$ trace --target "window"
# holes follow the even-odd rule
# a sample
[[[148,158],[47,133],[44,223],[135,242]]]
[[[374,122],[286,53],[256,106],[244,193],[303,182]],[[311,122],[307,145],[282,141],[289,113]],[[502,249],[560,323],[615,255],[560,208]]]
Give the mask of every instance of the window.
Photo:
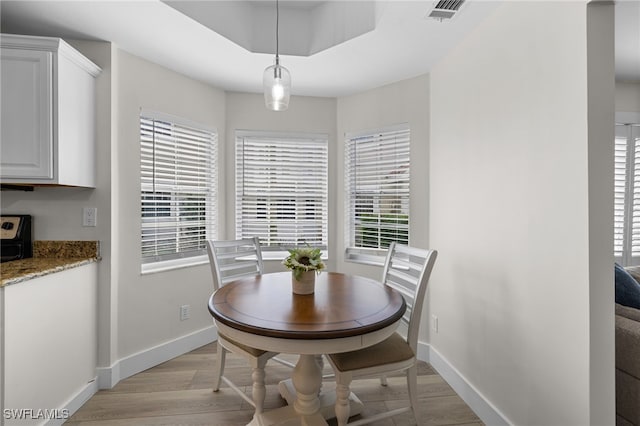
[[[328,135],[297,135],[239,131],[236,135],[236,238],[259,236],[265,257],[269,257],[268,251],[280,252],[290,248],[309,245],[327,250],[328,208]]]
[[[614,254],[616,261],[625,266],[640,264],[640,124],[617,124],[615,140],[614,221]]]
[[[392,241],[408,245],[409,235],[410,131],[408,124],[404,124],[380,130],[346,135],[345,152],[345,205],[346,259],[367,262],[380,263]]]
[[[206,259],[206,240],[216,237],[217,136],[215,131],[161,113],[142,111],[140,116],[141,182],[141,240],[142,272],[146,272],[197,263]]]

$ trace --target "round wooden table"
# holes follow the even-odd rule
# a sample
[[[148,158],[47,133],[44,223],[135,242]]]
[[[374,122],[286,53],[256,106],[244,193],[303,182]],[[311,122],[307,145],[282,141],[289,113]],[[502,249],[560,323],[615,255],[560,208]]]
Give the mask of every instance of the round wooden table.
[[[324,272],[316,277],[315,293],[310,295],[297,295],[292,293],[291,272],[280,272],[236,280],[222,287],[212,295],[209,301],[209,310],[222,334],[240,343],[267,351],[297,354],[301,355],[293,372],[292,382],[297,396],[293,405],[294,413],[289,406],[262,414],[250,424],[300,424],[301,416],[305,425],[326,424],[320,410],[319,392],[322,380],[321,368],[316,359],[318,354],[345,352],[359,349],[376,344],[390,336],[396,329],[406,309],[405,301],[400,293],[374,280],[358,276]]]

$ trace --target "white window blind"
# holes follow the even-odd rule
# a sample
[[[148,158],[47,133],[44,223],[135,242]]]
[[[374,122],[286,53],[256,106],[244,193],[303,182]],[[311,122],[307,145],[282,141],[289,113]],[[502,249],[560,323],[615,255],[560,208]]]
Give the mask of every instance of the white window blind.
[[[259,236],[263,251],[280,251],[290,248],[309,245],[327,250],[328,223],[328,135],[280,135],[257,132],[246,132],[238,131],[236,135],[236,238]]]
[[[140,118],[141,180],[141,251],[143,264],[197,256],[206,254],[206,240],[216,238],[216,216],[215,212],[217,184],[217,133],[213,130],[159,113],[142,111]]]
[[[614,170],[614,256],[618,257],[622,257],[624,242],[624,232],[625,210],[625,201],[627,190],[627,178],[626,174],[627,168],[627,138],[616,136],[615,141]]]
[[[624,266],[640,264],[640,125],[634,124],[617,124],[615,140],[614,185],[614,258]]]
[[[409,236],[410,163],[410,130],[408,124],[404,124],[376,131],[346,135],[345,152],[345,207],[347,259],[367,261],[368,256],[374,256],[369,260],[376,261],[385,254],[389,244],[393,241],[403,244],[408,244]]]

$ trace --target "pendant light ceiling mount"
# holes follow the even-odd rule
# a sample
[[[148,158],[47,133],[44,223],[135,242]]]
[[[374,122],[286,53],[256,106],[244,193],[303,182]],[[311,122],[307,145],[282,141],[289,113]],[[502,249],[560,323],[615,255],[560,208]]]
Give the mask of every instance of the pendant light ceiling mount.
[[[263,86],[265,102],[267,108],[274,111],[283,111],[287,109],[289,103],[291,83],[290,73],[286,68],[280,65],[279,56],[279,2],[276,0],[276,30],[275,35],[276,41],[275,64],[266,68],[263,75]]]

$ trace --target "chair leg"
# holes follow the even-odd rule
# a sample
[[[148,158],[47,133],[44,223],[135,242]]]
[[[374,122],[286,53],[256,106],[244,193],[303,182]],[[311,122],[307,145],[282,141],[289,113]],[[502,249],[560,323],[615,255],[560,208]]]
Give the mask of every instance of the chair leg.
[[[335,412],[338,426],[344,426],[347,424],[350,413],[350,404],[349,399],[350,393],[350,384],[352,380],[351,374],[348,373],[344,374],[336,374],[336,399]]]
[[[386,375],[382,375],[380,378],[381,387],[382,386],[387,386],[388,384],[387,377]]]
[[[266,360],[258,360],[252,371],[252,379],[253,383],[252,390],[252,397],[255,407],[255,414],[259,414],[263,412],[266,395],[265,376],[265,370]]]
[[[221,345],[218,340],[217,349],[216,360],[216,364],[214,372],[213,391],[216,392],[219,390],[220,385],[221,377],[223,373],[224,369],[226,354],[226,349]]]
[[[251,363],[253,368],[251,375],[251,380],[253,380],[253,386],[251,390],[251,397],[253,400],[253,405],[256,409],[255,414],[261,414],[264,410],[264,401],[267,395],[267,388],[265,385],[265,376],[264,369],[267,364],[268,358],[254,358]]]
[[[323,371],[324,365],[324,360],[323,355],[315,355],[315,359],[321,371]]]
[[[406,371],[407,377],[407,381],[409,397],[410,405],[415,419],[417,422],[418,417],[416,412],[417,408],[417,365],[415,364]]]
[[[315,355],[315,359],[321,372],[323,371],[324,365],[324,360],[323,355]],[[322,383],[320,384],[320,388],[318,391],[318,395],[320,395],[322,391]]]

